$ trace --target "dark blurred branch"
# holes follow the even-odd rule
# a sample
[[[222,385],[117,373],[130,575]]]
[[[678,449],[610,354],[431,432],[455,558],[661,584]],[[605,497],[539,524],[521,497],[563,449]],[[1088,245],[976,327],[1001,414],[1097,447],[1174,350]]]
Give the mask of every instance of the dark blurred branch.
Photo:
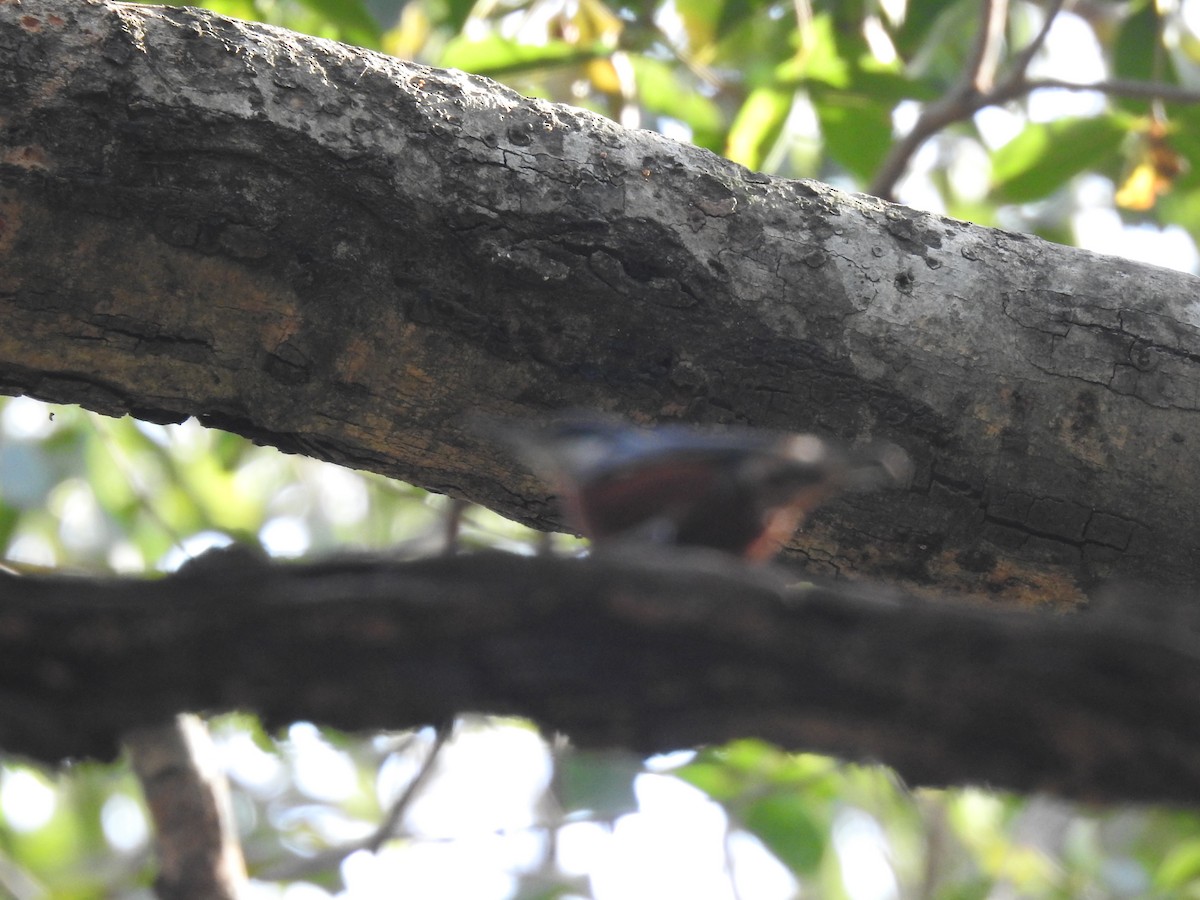
[[[1009,612],[914,600],[892,590],[861,584],[789,585],[785,569],[748,569],[707,553],[568,559],[489,554],[406,563],[353,558],[290,566],[238,561],[156,581],[0,576],[0,748],[46,760],[114,752],[123,732],[183,710],[255,710],[272,726],[302,718],[351,729],[408,728],[468,711],[527,716],[583,746],[621,746],[647,754],[754,735],[785,746],[889,763],[915,784],[979,783],[1101,800],[1200,802],[1200,721],[1185,713],[1200,701],[1200,649],[1189,623],[1114,612],[1067,615]]]

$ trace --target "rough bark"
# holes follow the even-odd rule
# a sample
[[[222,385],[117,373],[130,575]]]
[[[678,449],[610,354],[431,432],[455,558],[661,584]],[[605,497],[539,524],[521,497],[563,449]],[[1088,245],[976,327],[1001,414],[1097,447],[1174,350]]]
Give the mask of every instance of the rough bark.
[[[355,560],[292,566],[220,562],[157,582],[0,576],[0,747],[48,760],[83,754],[110,754],[126,729],[167,720],[177,709],[253,709],[275,724],[306,718],[346,728],[405,728],[471,711],[527,716],[585,746],[623,746],[650,753],[754,735],[791,747],[889,763],[914,783],[970,782],[1094,799],[1200,803],[1200,721],[1190,713],[1200,700],[1194,623],[1129,617],[1116,605],[1109,614],[1060,615],[914,600],[891,590],[847,586],[788,585],[783,569],[747,569],[705,552],[561,560],[493,554],[407,563]]]
[[[1097,581],[1111,576],[1193,584],[1200,568],[1198,369],[1196,279],[746,170],[708,153],[571,108],[524,99],[482,78],[438,70],[197,10],[61,0],[0,0],[0,390],[168,422],[190,416],[283,448],[404,478],[543,526],[557,523],[543,487],[461,424],[466,409],[519,414],[580,405],[623,411],[642,419],[726,421],[901,443],[919,463],[910,492],[832,504],[793,545],[817,572],[861,572],[921,589],[1030,601],[1078,602]]]

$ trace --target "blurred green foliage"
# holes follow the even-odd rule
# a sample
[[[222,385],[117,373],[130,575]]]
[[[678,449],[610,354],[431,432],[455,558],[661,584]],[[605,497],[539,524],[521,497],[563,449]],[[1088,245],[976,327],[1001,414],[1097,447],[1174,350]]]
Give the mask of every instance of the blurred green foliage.
[[[463,720],[426,794],[371,862],[360,849],[428,753],[429,733],[351,737],[302,725],[268,736],[251,716],[228,715],[211,723],[230,772],[247,856],[262,897],[380,896],[379,880],[407,896],[663,896],[677,892],[615,892],[575,857],[598,865],[620,845],[623,825],[651,814],[652,787],[673,784],[680,816],[660,829],[690,835],[688,820],[719,803],[723,835],[695,852],[719,857],[743,896],[961,898],[1200,897],[1200,817],[1179,811],[1089,808],[1040,798],[1015,798],[972,789],[910,792],[883,768],[853,766],[745,740],[672,761],[580,753],[544,742],[527,723]],[[490,75],[525,93],[592,109],[630,126],[655,128],[755,168],[864,190],[920,109],[958,86],[978,28],[979,4],[968,0],[798,0],[209,0],[209,9],[380,50],[417,61]],[[277,453],[198,426],[160,427],[19,399],[0,404],[0,558],[17,567],[151,573],[173,568],[208,545],[241,540],[285,556],[374,547],[420,556],[440,547],[445,501],[411,487]],[[911,161],[899,197],[951,214],[1070,241],[1079,215],[1099,208],[1129,223],[1200,231],[1200,109],[1189,103],[1060,92],[1048,106],[1026,97],[944,128]],[[0,766],[0,897],[31,898],[148,897],[153,868],[138,788],[126,766],[77,765],[50,773],[11,759]],[[1200,42],[1190,4],[1079,3],[1062,40],[1050,40],[1034,65],[1054,77],[1135,79],[1200,90]],[[464,544],[529,550],[531,533],[477,509],[466,516]],[[1013,2],[1002,51],[1001,74],[1040,27],[1046,4]],[[498,875],[487,887],[464,880],[463,859]],[[498,795],[509,812],[475,819],[484,796]],[[772,865],[787,874],[769,890],[753,879]],[[422,894],[418,875],[432,866],[439,892]]]

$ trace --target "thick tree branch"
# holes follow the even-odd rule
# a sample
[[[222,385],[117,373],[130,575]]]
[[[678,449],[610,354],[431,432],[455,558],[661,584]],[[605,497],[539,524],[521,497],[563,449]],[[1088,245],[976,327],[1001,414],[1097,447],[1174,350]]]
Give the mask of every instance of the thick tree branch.
[[[703,151],[573,109],[524,99],[490,82],[202,12],[72,0],[6,0],[0,13],[0,390],[165,421],[192,416],[286,449],[400,477],[546,527],[558,523],[543,486],[463,424],[467,410],[536,415],[548,408],[590,405],[639,417],[748,424],[901,444],[919,464],[911,491],[839,500],[822,510],[792,547],[814,571],[859,571],[923,590],[1031,602],[1079,603],[1098,580],[1115,576],[1180,583],[1200,581],[1200,473],[1200,344],[1193,278],[904,209],[814,184],[757,176]]]
[[[920,602],[888,590],[858,585],[788,586],[784,569],[749,569],[710,554],[678,552],[659,556],[559,559],[490,554],[404,564],[354,559],[290,566],[244,561],[154,581],[0,577],[0,747],[50,761],[76,754],[112,754],[123,731],[185,709],[254,709],[271,724],[308,719],[346,728],[406,728],[468,711],[526,715],[586,746],[624,746],[648,753],[755,735],[785,746],[888,762],[915,783],[971,782],[1099,799],[1200,803],[1200,721],[1186,713],[1200,703],[1200,646],[1186,621],[1151,622],[1120,611],[1065,616]]]

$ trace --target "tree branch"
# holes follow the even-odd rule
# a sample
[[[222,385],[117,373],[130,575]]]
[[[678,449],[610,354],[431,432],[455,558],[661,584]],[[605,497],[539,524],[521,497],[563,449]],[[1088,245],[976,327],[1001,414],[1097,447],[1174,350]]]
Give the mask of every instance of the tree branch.
[[[1134,99],[1156,100],[1182,104],[1193,104],[1200,103],[1200,91],[1161,82],[1141,82],[1116,79],[1090,83],[1082,83],[1050,78],[1027,79],[1018,90],[1023,94],[1042,89],[1057,89],[1071,91],[1093,91],[1107,96]]]
[[[1037,34],[1014,58],[1011,68],[1006,76],[1006,80],[1015,83],[1023,82],[1026,78],[1028,69],[1034,58],[1043,47],[1051,31],[1055,21],[1065,5],[1065,0],[1052,0],[1047,4],[1042,25]]]
[[[1043,26],[1038,35],[1015,57],[1012,68],[1000,84],[996,84],[995,72],[999,62],[1008,12],[1008,4],[999,0],[981,3],[979,26],[971,53],[965,61],[963,71],[956,86],[939,99],[924,108],[910,131],[892,147],[868,189],[870,194],[893,201],[895,185],[903,175],[912,157],[928,139],[955,122],[965,120],[981,109],[1014,97],[1017,86],[1023,83],[1028,65],[1044,43],[1055,18],[1062,7],[1064,0],[1054,0],[1049,4]]]
[[[869,192],[884,199],[892,199],[895,186],[904,173],[913,155],[931,137],[955,122],[968,119],[981,109],[1009,102],[1041,89],[1058,89],[1072,91],[1092,91],[1112,97],[1190,104],[1200,103],[1200,92],[1180,86],[1155,81],[1143,82],[1115,79],[1085,84],[1050,78],[1030,79],[1027,74],[1029,64],[1045,41],[1055,18],[1064,5],[1063,0],[1056,0],[1048,6],[1045,20],[1038,34],[1016,57],[1008,73],[999,83],[994,83],[994,58],[992,52],[1003,33],[1002,22],[997,32],[996,16],[1004,4],[982,4],[981,25],[973,52],[966,64],[958,86],[937,102],[926,107],[909,133],[893,146],[872,183]]]
[[[437,768],[440,752],[452,734],[455,722],[447,722],[434,729],[434,737],[419,768],[398,798],[392,803],[379,825],[370,833],[359,839],[338,844],[307,856],[295,857],[256,872],[256,877],[269,881],[291,881],[316,873],[325,872],[335,869],[348,857],[359,850],[379,851],[388,841],[396,837],[404,817]],[[414,733],[410,738],[415,741],[418,735]]]
[[[1009,7],[1007,0],[986,0],[981,4],[980,24],[971,53],[967,60],[958,92],[983,94],[990,90],[995,80],[995,74],[1001,58]]]
[[[250,709],[272,726],[302,718],[348,729],[407,728],[467,711],[525,715],[585,746],[625,746],[646,754],[756,735],[784,746],[889,763],[914,783],[977,783],[1105,800],[1200,802],[1200,722],[1182,712],[1200,703],[1200,660],[1193,622],[1146,620],[1140,593],[1120,595],[1130,608],[1073,616],[1009,612],[914,600],[892,590],[856,584],[806,585],[783,569],[748,569],[710,553],[680,553],[567,560],[490,554],[407,563],[348,559],[288,566],[242,561],[158,580],[0,577],[0,748],[46,760],[114,752],[122,732],[185,709]]]
[[[434,772],[440,752],[452,735],[454,727],[454,720],[447,720],[435,729],[434,737],[421,764],[405,789],[391,805],[379,826],[362,841],[362,847],[377,853],[388,840],[394,837],[405,815]]]
[[[194,715],[180,715],[167,724],[138,726],[125,735],[125,742],[154,823],[159,870],[155,885],[159,900],[234,900],[245,895],[246,872],[229,795],[228,784],[216,761],[216,750],[204,724]]]
[[[921,591],[1011,602],[1079,604],[1102,579],[1200,583],[1200,470],[1192,464],[1200,441],[1200,333],[1194,324],[1195,278],[904,209],[813,183],[772,179],[652,133],[626,130],[584,111],[524,99],[488,81],[189,9],[61,0],[0,3],[0,390],[165,422],[190,416],[284,449],[397,477],[486,505],[540,528],[562,525],[544,485],[466,424],[468,411],[534,416],[571,406],[626,412],[635,419],[733,423],[901,444],[918,464],[911,491],[839,499],[821,510],[791,546],[814,573],[862,573]]]

